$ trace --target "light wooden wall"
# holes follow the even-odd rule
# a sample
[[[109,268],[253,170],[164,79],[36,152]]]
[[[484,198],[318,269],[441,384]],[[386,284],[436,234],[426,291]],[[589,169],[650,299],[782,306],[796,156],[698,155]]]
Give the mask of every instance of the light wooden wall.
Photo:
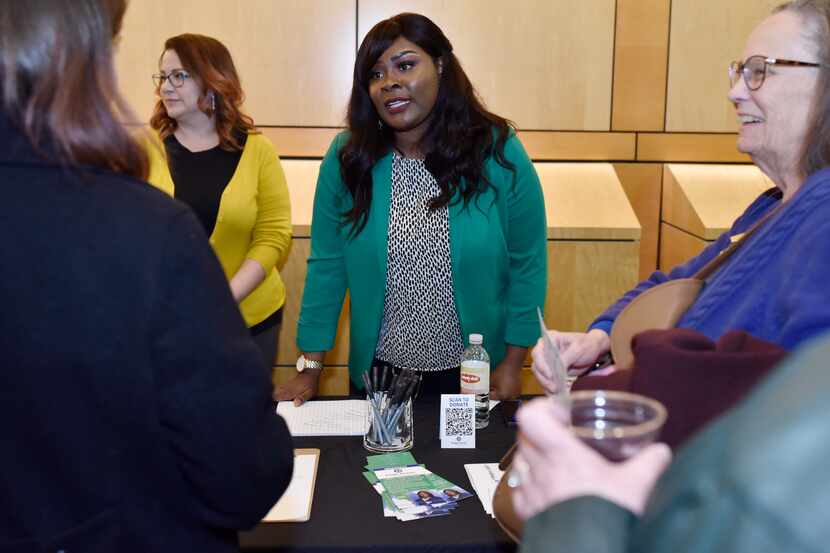
[[[117,69],[122,90],[140,117],[147,120],[156,99],[150,75],[158,71],[158,61],[166,38],[186,32],[204,34],[219,39],[228,47],[241,76],[247,99],[247,108],[259,125],[324,127],[343,125],[355,56],[355,0],[144,0],[135,0],[129,4],[117,56]]]
[[[455,52],[477,89],[492,110],[514,121],[521,129],[609,130],[613,55],[615,2],[611,0],[587,0],[560,2],[548,0],[529,0],[506,2],[502,0],[361,0],[358,4],[358,36],[360,41],[376,22],[401,12],[415,11],[430,17],[452,41]]]
[[[690,132],[735,132],[737,126],[733,108],[727,99],[728,85],[727,67],[731,61],[742,58],[745,41],[752,30],[782,0],[672,0],[671,41],[669,68],[666,130]]]
[[[540,159],[554,159],[668,162],[695,159],[703,161],[748,161],[735,153],[732,139],[709,141],[709,135],[735,131],[734,117],[726,97],[726,64],[741,55],[746,36],[778,0],[515,0],[196,0],[141,0],[130,3],[116,60],[121,87],[140,117],[146,119],[155,100],[149,74],[155,73],[164,38],[186,31],[213,35],[227,44],[237,63],[248,98],[247,108],[260,125],[285,129],[280,135],[283,155],[322,155],[325,146],[318,129],[342,126],[357,44],[376,21],[405,9],[430,15],[443,28],[485,102],[495,111],[514,120],[522,130],[542,131],[535,137],[548,146],[537,152]]]

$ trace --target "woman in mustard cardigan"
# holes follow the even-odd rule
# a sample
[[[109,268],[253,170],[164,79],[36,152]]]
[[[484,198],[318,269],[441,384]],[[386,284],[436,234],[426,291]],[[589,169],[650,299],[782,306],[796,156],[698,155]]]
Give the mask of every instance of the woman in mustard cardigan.
[[[158,100],[150,125],[158,133],[155,147],[149,147],[151,164],[149,181],[172,196],[190,205],[202,223],[227,277],[234,297],[239,304],[242,315],[261,351],[268,367],[272,366],[277,346],[277,338],[286,292],[277,267],[285,259],[291,240],[290,205],[284,174],[273,146],[267,138],[257,132],[251,119],[239,110],[244,95],[229,51],[219,41],[202,35],[184,34],[166,40],[160,62],[160,72],[154,76]]]

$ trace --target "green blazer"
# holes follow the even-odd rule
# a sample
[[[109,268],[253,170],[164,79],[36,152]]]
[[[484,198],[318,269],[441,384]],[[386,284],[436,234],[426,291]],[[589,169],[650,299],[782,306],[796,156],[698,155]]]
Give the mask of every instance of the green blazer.
[[[491,158],[486,161],[485,170],[494,186],[465,208],[461,202],[449,207],[449,225],[452,273],[456,307],[465,341],[470,333],[482,333],[494,367],[504,358],[506,343],[521,346],[533,345],[540,334],[535,307],[544,305],[546,286],[546,227],[544,203],[539,179],[531,162],[515,133],[506,143],[505,157],[515,165],[515,173],[503,167]],[[350,293],[350,341],[349,370],[352,381],[361,389],[360,374],[369,368],[376,348],[383,312],[387,262],[387,245],[391,182],[391,151],[373,167],[373,195],[366,226],[356,237],[348,238],[349,227],[343,224],[342,214],[352,205],[352,199],[342,180],[337,153],[348,137],[345,132],[335,138],[322,163],[315,192],[311,236],[311,248],[297,332],[297,346],[304,351],[327,351],[333,347],[340,313],[346,290]]]

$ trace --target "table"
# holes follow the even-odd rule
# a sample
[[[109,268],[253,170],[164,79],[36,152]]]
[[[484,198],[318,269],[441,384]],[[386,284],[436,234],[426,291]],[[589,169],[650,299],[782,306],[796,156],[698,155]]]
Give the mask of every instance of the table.
[[[366,456],[372,454],[363,448],[362,437],[301,437],[294,440],[295,448],[319,448],[321,452],[310,521],[302,523],[262,523],[252,530],[240,533],[240,541],[243,551],[318,552],[336,552],[381,551],[385,553],[425,551],[434,552],[514,552],[517,548],[484,510],[478,498],[474,496],[461,502],[451,515],[406,522],[383,517],[380,498],[363,477]],[[469,463],[497,462],[515,440],[515,428],[506,426],[499,405],[492,410],[489,427],[477,431],[475,449],[441,449],[438,437],[439,398],[419,398],[414,405],[414,445],[412,452],[416,460],[433,472],[472,492],[472,488],[463,465]]]

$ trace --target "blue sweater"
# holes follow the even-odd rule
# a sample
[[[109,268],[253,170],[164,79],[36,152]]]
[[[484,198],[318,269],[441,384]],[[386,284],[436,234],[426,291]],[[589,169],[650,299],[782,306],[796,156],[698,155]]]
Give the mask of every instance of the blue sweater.
[[[830,169],[823,169],[810,176],[791,200],[744,243],[714,275],[710,276],[696,301],[678,323],[678,327],[694,329],[715,340],[729,330],[744,330],[755,336],[789,349],[830,327],[830,287],[825,280],[830,271]],[[690,277],[730,244],[731,237],[742,233],[781,201],[779,190],[773,189],[761,194],[735,222],[730,230],[722,235],[700,254],[666,274],[658,271],[627,293],[598,317],[590,326],[610,333],[615,318],[632,299],[647,289],[669,280]]]

